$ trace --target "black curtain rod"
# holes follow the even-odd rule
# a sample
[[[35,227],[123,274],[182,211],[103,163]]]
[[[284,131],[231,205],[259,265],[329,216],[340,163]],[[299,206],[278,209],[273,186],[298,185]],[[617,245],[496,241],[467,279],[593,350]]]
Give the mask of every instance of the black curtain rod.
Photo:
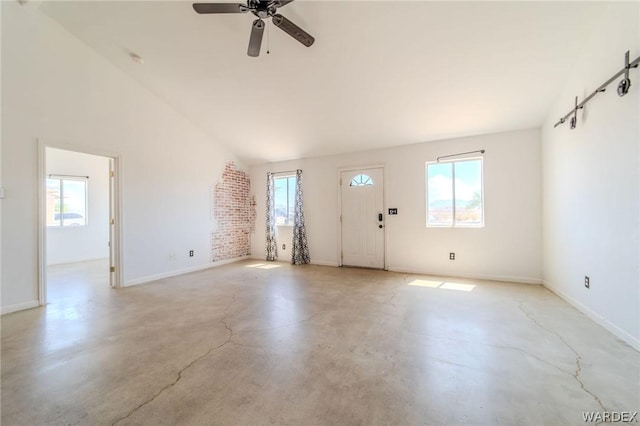
[[[472,151],[455,154],[448,155],[437,157],[436,161],[439,162],[441,159],[446,158],[455,157],[469,154],[478,153],[484,154],[486,150],[482,149],[480,150]]]
[[[576,103],[576,106],[564,116],[556,123],[554,124],[554,128],[565,122],[571,115],[575,114],[578,109],[582,109],[586,103],[590,100],[597,94],[605,91],[607,86],[616,79],[620,76],[624,74],[628,80],[628,73],[629,69],[633,68],[637,68],[640,63],[640,56],[639,56],[615,74],[584,99],[581,103]],[[626,61],[628,62],[629,52],[628,50],[625,54]]]
[[[273,174],[274,176],[277,175],[281,175],[285,174],[290,175],[288,174],[295,175],[297,172],[297,170],[293,170],[291,171],[270,172],[267,172]],[[299,168],[298,170],[300,170]]]

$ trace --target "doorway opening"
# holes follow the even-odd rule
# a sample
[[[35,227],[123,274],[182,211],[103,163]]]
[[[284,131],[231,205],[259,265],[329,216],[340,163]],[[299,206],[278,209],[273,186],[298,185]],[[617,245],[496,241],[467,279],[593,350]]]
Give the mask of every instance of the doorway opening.
[[[340,198],[340,225],[341,233],[340,262],[341,266],[351,266],[381,269],[386,268],[385,259],[384,169],[380,167],[347,170],[341,171],[340,180],[341,191]]]
[[[39,213],[40,225],[39,305],[51,303],[62,309],[108,293],[110,288],[118,288],[121,284],[120,264],[119,187],[117,179],[118,157],[55,147],[41,142],[39,172],[40,179]]]

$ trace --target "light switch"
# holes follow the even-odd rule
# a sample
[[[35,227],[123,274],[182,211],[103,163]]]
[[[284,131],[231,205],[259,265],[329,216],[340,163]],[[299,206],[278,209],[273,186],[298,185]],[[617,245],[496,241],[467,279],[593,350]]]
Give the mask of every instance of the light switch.
[[[5,189],[4,187],[0,187],[0,199],[4,199],[5,197]]]

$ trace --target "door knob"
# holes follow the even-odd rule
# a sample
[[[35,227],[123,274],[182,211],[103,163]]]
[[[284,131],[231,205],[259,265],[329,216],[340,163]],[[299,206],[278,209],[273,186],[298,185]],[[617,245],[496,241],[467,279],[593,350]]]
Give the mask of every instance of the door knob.
[[[379,226],[380,229],[384,227],[383,226],[381,223]]]

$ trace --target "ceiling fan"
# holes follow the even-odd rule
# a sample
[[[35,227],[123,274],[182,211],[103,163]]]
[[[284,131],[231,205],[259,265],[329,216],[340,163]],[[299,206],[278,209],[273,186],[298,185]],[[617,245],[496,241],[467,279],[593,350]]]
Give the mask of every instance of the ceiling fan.
[[[194,3],[193,7],[196,12],[200,14],[243,13],[250,12],[258,18],[253,21],[247,55],[254,57],[259,56],[264,29],[266,25],[263,19],[272,18],[273,24],[307,47],[311,46],[315,40],[312,36],[303,30],[291,21],[277,12],[277,9],[288,4],[294,0],[247,0],[247,4],[231,3]]]

